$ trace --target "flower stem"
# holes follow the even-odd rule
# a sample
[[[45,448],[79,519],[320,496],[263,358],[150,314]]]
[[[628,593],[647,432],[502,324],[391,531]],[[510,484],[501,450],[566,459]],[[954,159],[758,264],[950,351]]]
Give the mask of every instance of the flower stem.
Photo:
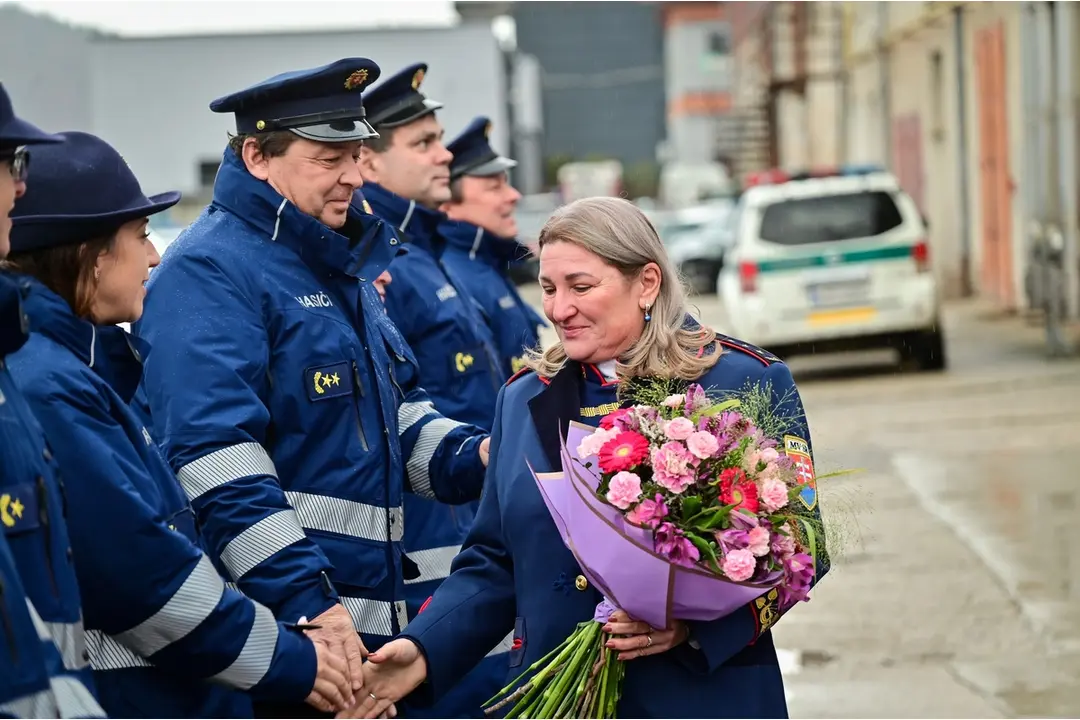
[[[568,692],[570,685],[600,630],[599,623],[592,622],[582,633],[582,638],[565,668],[543,693],[544,700],[537,717],[542,718],[551,718],[563,699],[563,694]]]

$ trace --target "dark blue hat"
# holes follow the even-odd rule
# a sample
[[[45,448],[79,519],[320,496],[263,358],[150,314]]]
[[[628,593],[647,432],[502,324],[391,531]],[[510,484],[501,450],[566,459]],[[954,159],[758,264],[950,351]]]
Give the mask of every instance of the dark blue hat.
[[[146,197],[134,175],[120,154],[104,140],[84,132],[66,132],[57,136],[62,142],[42,146],[34,151],[34,162],[30,169],[26,193],[16,204],[12,212],[11,251],[20,252],[78,243],[113,232],[126,222],[158,213],[175,205],[181,198],[179,191]]]
[[[410,123],[443,107],[442,103],[427,98],[419,91],[428,68],[426,63],[418,63],[409,66],[384,81],[368,93],[365,103],[368,115],[368,121],[372,126],[390,128],[396,127]]]
[[[46,133],[27,122],[15,116],[10,98],[0,82],[0,149],[6,149],[26,145],[50,143],[57,143],[61,140],[58,136]]]
[[[214,100],[209,106],[213,112],[235,114],[237,133],[248,134],[286,130],[308,139],[320,142],[346,142],[379,136],[365,120],[362,91],[380,76],[380,69],[376,63],[366,58],[347,58],[317,68],[283,73],[248,88]]]
[[[448,144],[447,149],[454,155],[450,167],[450,176],[452,181],[464,175],[483,177],[496,175],[517,166],[516,160],[501,156],[491,148],[489,142],[491,123],[489,118],[481,116],[474,119],[461,134]]]

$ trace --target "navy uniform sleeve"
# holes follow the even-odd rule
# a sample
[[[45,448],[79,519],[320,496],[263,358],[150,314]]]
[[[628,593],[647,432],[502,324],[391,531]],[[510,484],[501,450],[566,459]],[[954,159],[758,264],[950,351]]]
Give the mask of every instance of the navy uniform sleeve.
[[[190,499],[207,542],[208,551],[217,555],[245,594],[268,606],[276,616],[289,621],[316,617],[339,600],[327,577],[331,564],[317,545],[306,536],[278,481],[276,470],[266,448],[270,414],[262,399],[269,391],[269,342],[260,311],[222,268],[209,259],[176,255],[155,272],[138,332],[153,346],[145,364],[144,387],[157,434],[168,459]]]
[[[484,484],[485,468],[479,454],[480,443],[489,435],[481,428],[449,419],[440,414],[418,382],[418,371],[410,352],[403,362],[398,362],[397,372],[404,399],[398,410],[399,439],[406,468],[407,489],[417,495],[448,504],[461,504],[479,499]]]
[[[690,641],[672,650],[681,662],[694,672],[701,674],[712,673],[771,628],[783,614],[778,607],[776,591],[770,591],[749,604],[718,620],[709,622],[689,621]],[[802,402],[789,369],[784,363],[774,362],[766,370],[758,384],[771,387],[772,398],[780,416],[798,419],[788,433],[805,441],[812,459],[811,437]],[[824,534],[817,538],[816,570],[812,585],[816,584],[829,570]],[[814,496],[813,515],[821,527],[820,508]]]
[[[504,386],[497,401],[488,477],[473,524],[460,552],[451,565],[451,573],[436,591],[431,602],[406,628],[402,634],[416,643],[427,658],[428,682],[421,690],[420,702],[440,698],[484,658],[485,654],[513,629],[516,610],[514,570],[510,553],[505,544],[500,506],[498,481],[504,400],[506,390]],[[504,462],[513,462],[515,458],[507,458]],[[460,642],[467,635],[469,642]]]
[[[72,545],[78,549],[76,572],[83,595],[85,617],[102,635],[87,640],[103,658],[128,651],[171,673],[215,682],[250,692],[257,697],[285,701],[304,701],[315,683],[316,659],[312,642],[278,623],[268,608],[227,587],[206,555],[182,534],[170,529],[161,514],[146,502],[130,479],[148,472],[130,440],[93,388],[73,386],[54,374],[48,398],[31,395],[35,412],[49,436],[65,438],[56,447],[57,461],[77,481],[66,484],[70,503],[81,510],[68,516]]]

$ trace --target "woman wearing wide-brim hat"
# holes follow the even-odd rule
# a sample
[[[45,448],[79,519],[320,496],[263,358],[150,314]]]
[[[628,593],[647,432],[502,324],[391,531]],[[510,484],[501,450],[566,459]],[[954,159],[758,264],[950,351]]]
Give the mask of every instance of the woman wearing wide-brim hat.
[[[181,196],[174,192],[147,197],[121,155],[103,140],[83,132],[62,133],[63,142],[36,151],[28,190],[13,214],[12,251],[3,268],[22,286],[32,337],[10,360],[11,371],[49,437],[64,477],[73,560],[82,594],[89,658],[101,703],[110,717],[241,717],[252,715],[250,696],[285,701],[307,701],[326,711],[345,707],[352,699],[345,663],[293,627],[277,622],[269,610],[226,586],[211,560],[203,554],[188,501],[148,430],[128,405],[141,381],[145,345],[116,325],[140,318],[149,272],[160,260],[147,235],[148,217],[174,206]]]

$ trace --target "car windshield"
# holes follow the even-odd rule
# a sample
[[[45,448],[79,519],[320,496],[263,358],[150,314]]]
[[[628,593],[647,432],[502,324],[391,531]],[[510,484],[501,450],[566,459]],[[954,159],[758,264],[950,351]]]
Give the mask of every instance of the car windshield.
[[[882,190],[785,200],[766,206],[762,216],[759,236],[763,240],[779,244],[790,245],[840,241],[877,236],[902,225],[903,219],[892,195]]]

